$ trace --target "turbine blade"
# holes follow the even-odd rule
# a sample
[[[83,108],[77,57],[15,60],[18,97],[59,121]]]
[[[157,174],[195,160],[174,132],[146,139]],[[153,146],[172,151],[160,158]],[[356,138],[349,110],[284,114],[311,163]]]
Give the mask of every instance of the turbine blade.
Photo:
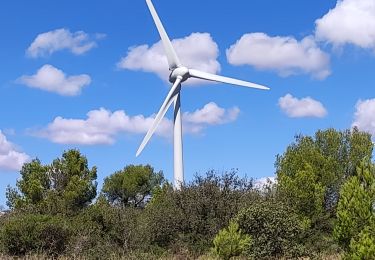
[[[169,66],[169,69],[172,70],[176,68],[181,66],[181,64],[177,56],[170,40],[166,32],[158,15],[155,9],[151,0],[146,0],[146,2],[150,11],[158,31],[162,41]]]
[[[264,86],[249,82],[231,78],[217,75],[200,71],[192,69],[189,69],[190,78],[191,77],[198,78],[200,79],[225,83],[252,88],[260,89],[265,90],[269,90],[269,88]]]
[[[174,83],[168,94],[155,118],[151,127],[148,131],[141,144],[137,151],[136,156],[137,156],[141,153],[148,142],[157,128],[167,111],[170,106],[174,100],[174,99],[180,90],[180,85],[182,78],[178,77]]]

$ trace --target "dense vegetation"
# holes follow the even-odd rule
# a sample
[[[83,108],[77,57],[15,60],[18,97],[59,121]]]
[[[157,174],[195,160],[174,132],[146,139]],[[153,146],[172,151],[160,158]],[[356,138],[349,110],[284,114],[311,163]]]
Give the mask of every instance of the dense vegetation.
[[[361,132],[356,129],[343,131],[330,129],[318,132],[313,136],[298,136],[282,155],[278,155],[275,163],[277,184],[269,183],[260,189],[254,187],[252,179],[240,178],[235,170],[219,173],[212,171],[199,175],[176,191],[163,177],[163,172],[156,172],[150,165],[130,165],[106,178],[102,190],[97,192],[97,167],[89,168],[87,158],[77,150],[68,150],[50,164],[45,166],[37,159],[23,165],[16,187],[8,187],[6,194],[9,211],[0,217],[0,256],[14,257],[31,256],[53,258],[61,257],[89,259],[121,258],[126,259],[219,259],[277,259],[281,258],[340,259],[375,259],[375,166],[372,160],[373,143],[369,134]]]

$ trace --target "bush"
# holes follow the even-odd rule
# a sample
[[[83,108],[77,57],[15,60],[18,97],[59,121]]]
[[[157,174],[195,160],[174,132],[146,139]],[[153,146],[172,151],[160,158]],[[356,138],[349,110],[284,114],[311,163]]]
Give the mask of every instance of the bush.
[[[373,222],[372,225],[374,227],[368,227],[364,228],[360,234],[359,234],[357,239],[352,239],[350,245],[349,252],[347,256],[348,259],[359,260],[363,260],[361,259],[368,260],[375,259],[375,226]]]
[[[214,237],[219,231],[227,226],[232,218],[237,214],[244,204],[252,200],[252,196],[259,196],[252,189],[252,181],[238,178],[235,171],[219,175],[212,171],[203,176],[196,176],[192,183],[183,186],[180,191],[175,191],[166,184],[160,192],[159,190],[146,208],[144,223],[148,231],[144,233],[150,235],[150,243],[179,253],[182,250],[194,252],[198,255],[206,252],[210,250]]]
[[[57,255],[64,252],[69,241],[70,233],[66,223],[65,219],[58,217],[54,217],[45,215],[31,214],[24,215],[15,215],[6,222],[3,225],[1,229],[1,240],[5,253],[12,255],[23,255],[31,253],[40,252],[50,255]]]
[[[250,248],[251,244],[251,236],[244,234],[243,235],[241,230],[239,230],[239,225],[235,222],[231,222],[228,227],[220,231],[215,237],[213,243],[214,245],[213,252],[217,255],[225,260],[229,260],[232,257],[241,255]]]
[[[289,256],[294,257],[301,254],[302,246],[301,242],[305,231],[303,221],[294,212],[284,205],[279,202],[271,201],[260,201],[244,209],[239,213],[235,220],[239,225],[243,232],[251,236],[253,240],[253,244],[251,253],[256,259],[264,257],[270,257]]]
[[[74,235],[69,246],[69,254],[73,256],[82,256],[90,258],[94,257],[105,258],[110,255],[119,256],[143,246],[148,243],[143,243],[141,236],[140,238],[141,233],[138,229],[138,222],[140,210],[133,208],[123,208],[113,207],[100,196],[97,202],[81,212],[81,214],[75,217],[72,222],[74,231]]]

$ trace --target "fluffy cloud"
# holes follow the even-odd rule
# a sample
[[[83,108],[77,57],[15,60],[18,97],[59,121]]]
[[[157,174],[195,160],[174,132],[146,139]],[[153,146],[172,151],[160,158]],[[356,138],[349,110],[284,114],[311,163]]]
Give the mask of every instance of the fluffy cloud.
[[[302,73],[311,74],[314,78],[323,79],[330,75],[330,60],[329,55],[322,51],[311,36],[305,38],[299,41],[292,37],[271,37],[263,33],[252,33],[244,35],[233,45],[226,51],[228,62],[233,65],[249,65],[262,70],[272,70],[276,71],[282,76],[287,76]]]
[[[220,108],[215,102],[211,102],[207,104],[201,109],[198,109],[191,113],[188,112],[184,113],[183,119],[184,123],[184,128],[185,126],[187,132],[197,133],[201,132],[204,127],[208,125],[218,125],[228,123],[236,120],[239,114],[240,110],[237,106],[229,109]]]
[[[180,60],[185,66],[211,73],[216,73],[220,71],[220,65],[217,59],[219,52],[217,44],[213,40],[209,33],[192,33],[191,35],[181,39],[176,39],[171,41]],[[147,45],[142,45],[129,48],[127,55],[121,59],[121,61],[117,64],[118,68],[133,70],[138,70],[155,73],[164,80],[168,80],[169,73],[167,60],[165,56],[163,46],[161,40],[150,47]],[[195,80],[188,80],[189,84]]]
[[[43,129],[39,130],[34,134],[41,137],[46,138],[56,143],[69,144],[93,145],[98,144],[111,144],[115,142],[115,136],[122,133],[135,134],[145,134],[151,126],[154,119],[154,116],[146,117],[142,115],[130,116],[121,110],[112,112],[101,107],[99,110],[93,110],[87,113],[87,119],[67,119],[60,117],[55,118],[48,126]],[[183,116],[184,132],[196,134],[204,130],[207,126],[222,124],[235,121],[239,113],[239,109],[235,107],[227,110],[220,107],[214,103],[210,103],[192,113],[185,113]],[[156,131],[156,135],[168,138],[172,135],[173,122],[171,120],[164,118],[161,124]]]
[[[363,101],[361,100],[357,102],[356,107],[356,111],[354,117],[354,121],[352,125],[352,127],[358,127],[360,130],[368,132],[374,136],[375,136],[375,99],[369,99]]]
[[[327,112],[323,105],[319,102],[309,97],[298,99],[289,94],[288,94],[280,98],[278,104],[281,109],[290,117],[295,117],[293,118],[302,117],[318,117],[320,118],[326,116]]]
[[[30,157],[25,153],[17,151],[17,150],[13,144],[7,140],[6,136],[3,134],[1,130],[0,131],[0,170],[9,170],[16,171],[20,170],[22,166],[25,162],[29,161]]]
[[[66,49],[71,51],[73,54],[78,55],[84,54],[84,53],[97,46],[96,40],[104,37],[104,34],[97,34],[93,37],[91,37],[86,33],[82,31],[78,31],[73,33],[66,29],[62,28],[40,34],[38,35],[28,48],[26,52],[27,55],[34,58],[42,56],[46,56],[58,51]]]
[[[68,96],[74,96],[80,94],[82,88],[87,85],[91,84],[91,79],[89,75],[84,74],[73,76],[68,76],[62,71],[52,66],[47,64],[40,68],[37,73],[31,76],[22,76],[16,81],[29,87],[36,88],[48,91],[57,93],[61,95]]]
[[[317,39],[328,41],[334,45],[338,46],[346,44],[352,44],[364,48],[370,48],[375,49],[375,4],[374,0],[338,0],[336,7],[330,11],[320,19],[316,20],[316,35]]]

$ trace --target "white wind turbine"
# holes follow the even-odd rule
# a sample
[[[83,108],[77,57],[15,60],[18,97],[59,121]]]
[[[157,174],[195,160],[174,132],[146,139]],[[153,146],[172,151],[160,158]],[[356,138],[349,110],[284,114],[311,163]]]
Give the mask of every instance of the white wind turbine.
[[[161,38],[169,66],[170,73],[169,80],[173,85],[168,94],[155,118],[151,127],[144,138],[136,154],[136,157],[141,153],[160,123],[173,101],[174,104],[174,185],[175,189],[179,189],[184,180],[183,165],[182,138],[182,127],[181,114],[180,99],[181,83],[191,78],[195,78],[212,81],[253,88],[267,90],[270,88],[256,84],[244,81],[208,73],[188,68],[182,65],[178,57],[175,52],[170,40],[151,1],[152,0],[146,0],[149,9]]]

